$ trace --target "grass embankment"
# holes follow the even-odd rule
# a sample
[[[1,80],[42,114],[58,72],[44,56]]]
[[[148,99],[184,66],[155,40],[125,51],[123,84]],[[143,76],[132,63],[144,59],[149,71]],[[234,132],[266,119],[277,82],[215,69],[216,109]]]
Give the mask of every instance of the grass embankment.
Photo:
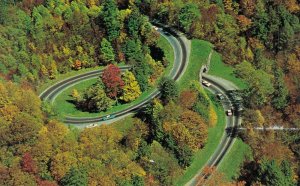
[[[190,82],[193,80],[199,81],[199,74],[201,66],[207,62],[207,59],[212,48],[212,44],[206,41],[200,40],[192,40],[191,45],[191,51],[188,65],[185,72],[184,73],[178,83],[180,91],[189,88]]]
[[[133,123],[133,119],[134,121],[133,115],[129,115],[131,116],[126,117],[111,124],[111,126],[112,126],[123,134],[123,136],[127,134],[130,129],[131,127],[132,129]]]
[[[93,78],[95,79],[86,80],[68,88],[59,94],[55,100],[53,104],[56,110],[60,117],[63,117],[67,115],[69,116],[84,117],[92,117],[104,115],[109,114],[123,110],[144,100],[154,89],[155,88],[151,88],[147,91],[143,92],[139,98],[134,101],[130,103],[117,105],[118,106],[113,106],[112,108],[107,110],[106,112],[102,112],[96,113],[85,112],[78,110],[72,102],[70,102],[72,99],[71,94],[73,89],[75,89],[79,91],[77,92],[82,92],[87,88],[97,81],[97,78]],[[161,47],[165,54],[166,58],[170,63],[168,67],[166,69],[164,73],[165,74],[171,73],[170,72],[174,63],[174,52],[172,47],[169,43],[164,37],[160,37],[159,41],[158,42],[158,46]],[[61,76],[63,76],[64,77],[59,77],[60,80],[71,76],[75,75],[73,71],[69,73]],[[77,71],[77,73],[82,73],[89,70],[85,69],[81,71]],[[52,84],[59,81],[59,80],[54,81],[56,82],[52,82]]]
[[[193,162],[185,171],[183,176],[178,179],[176,185],[183,185],[196,175],[199,170],[203,167],[210,157],[214,152],[218,145],[223,133],[225,126],[225,118],[224,111],[222,107],[215,99],[214,95],[208,93],[211,99],[214,104],[215,109],[218,116],[218,121],[215,127],[209,129],[208,136],[208,140],[204,148],[195,153]],[[206,41],[198,40],[192,40],[190,59],[189,63],[184,75],[182,77],[179,82],[179,88],[182,90],[188,88],[189,82],[192,80],[199,80],[199,71],[202,65],[207,63],[207,60],[212,48],[212,44]],[[211,64],[209,74],[218,76],[233,82],[235,84],[241,89],[246,87],[246,84],[241,80],[235,77],[233,68],[227,65],[222,62],[220,54],[214,51],[211,58]],[[232,174],[237,172],[240,165],[244,158],[244,153],[246,153],[246,148],[241,148],[247,146],[241,141],[237,141],[233,146],[232,150],[226,157],[222,166],[222,170],[231,170],[229,171],[225,171],[225,177],[229,178],[233,176]],[[240,149],[238,153],[233,153],[233,151]],[[236,159],[235,163],[231,163],[233,159]]]
[[[165,70],[163,74],[164,76],[169,74],[173,67],[174,63],[174,52],[173,48],[170,44],[167,39],[162,36],[161,36],[158,42],[158,46],[164,51],[165,56],[169,63],[168,67]]]
[[[224,158],[220,164],[218,168],[219,171],[223,173],[224,173],[225,177],[228,181],[232,181],[233,180],[239,176],[239,169],[243,162],[246,157],[252,158],[252,152],[250,146],[244,143],[241,139],[237,139],[226,156]]]
[[[246,83],[241,79],[237,78],[234,73],[234,68],[222,62],[221,55],[218,53],[214,51],[211,57],[211,60],[209,74],[221,77],[232,82],[241,89],[243,89],[247,87]]]

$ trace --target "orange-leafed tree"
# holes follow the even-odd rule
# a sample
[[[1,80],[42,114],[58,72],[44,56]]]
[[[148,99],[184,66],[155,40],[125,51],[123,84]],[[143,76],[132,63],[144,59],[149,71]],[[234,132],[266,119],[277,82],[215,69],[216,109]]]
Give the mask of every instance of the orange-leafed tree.
[[[24,154],[22,158],[22,167],[23,171],[25,171],[29,173],[33,174],[37,173],[37,167],[30,153],[29,154],[28,152]]]
[[[238,15],[237,18],[239,26],[240,24],[240,29],[243,31],[245,31],[249,29],[252,23],[251,19],[250,19],[243,15]]]
[[[75,60],[72,66],[73,69],[78,70],[82,68],[82,62],[79,60]]]
[[[243,14],[247,16],[252,16],[254,14],[255,10],[255,8],[256,0],[241,0],[239,4],[240,4],[242,11]]]
[[[225,177],[223,173],[215,169],[217,168],[213,167],[204,167],[204,168],[201,175],[197,178],[197,184],[195,185],[200,186],[204,185],[209,186],[243,186],[247,183],[243,181],[235,182],[228,182]],[[205,179],[204,175],[209,175],[209,178],[207,179]]]
[[[107,94],[110,98],[114,98],[116,99],[117,97],[121,92],[122,87],[124,86],[124,82],[121,77],[121,73],[120,68],[112,64],[111,64],[107,66],[107,67],[103,72],[102,77],[101,75],[102,82],[103,82],[105,86],[105,90]]]
[[[197,93],[194,91],[184,91],[180,93],[179,101],[180,105],[184,108],[191,109],[196,102],[197,100]]]
[[[180,117],[180,120],[183,125],[188,129],[189,133],[193,136],[194,140],[194,143],[197,149],[203,146],[207,139],[207,137],[208,131],[207,126],[204,121],[199,115],[198,113],[188,110],[184,110],[186,111],[183,111]]]

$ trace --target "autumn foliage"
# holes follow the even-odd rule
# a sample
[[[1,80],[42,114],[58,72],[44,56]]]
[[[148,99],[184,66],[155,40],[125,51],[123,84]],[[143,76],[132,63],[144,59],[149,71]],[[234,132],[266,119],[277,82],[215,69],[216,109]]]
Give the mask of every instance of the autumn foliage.
[[[107,94],[110,98],[116,98],[121,91],[121,89],[124,85],[124,82],[121,77],[121,72],[119,68],[116,66],[111,64],[106,67],[101,76],[102,81],[104,84],[106,88],[105,90]]]
[[[33,159],[32,160],[32,156],[28,153],[26,153],[23,155],[22,162],[22,169],[27,172],[33,174],[37,173],[37,167]]]

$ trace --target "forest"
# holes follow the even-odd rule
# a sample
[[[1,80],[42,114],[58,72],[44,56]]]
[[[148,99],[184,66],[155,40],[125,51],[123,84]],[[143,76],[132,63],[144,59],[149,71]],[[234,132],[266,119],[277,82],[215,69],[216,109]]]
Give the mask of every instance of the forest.
[[[238,137],[251,147],[252,157],[245,158],[239,169],[239,175],[228,181],[217,171],[205,185],[244,185],[291,186],[300,184],[300,131],[257,131],[254,127],[265,127],[277,125],[296,128],[300,128],[300,25],[299,21],[300,7],[298,0],[1,0],[0,5],[0,181],[0,185],[120,185],[177,185],[176,181],[192,163],[195,153],[207,145],[209,129],[216,125],[218,118],[211,96],[196,81],[192,81],[182,90],[174,80],[162,76],[169,63],[158,44],[160,35],[152,26],[151,22],[160,22],[182,32],[190,39],[204,40],[213,44],[213,49],[221,54],[224,63],[234,69],[234,76],[242,80],[247,85],[241,91],[245,108],[242,125],[246,130],[240,131]],[[108,125],[82,129],[65,125],[57,117],[54,108],[39,99],[37,91],[39,87],[63,74],[102,66],[104,71],[95,84],[81,92],[74,89],[72,93],[72,101],[79,110],[94,112],[104,111],[116,105],[134,101],[144,92],[156,86],[161,92],[161,97],[155,99],[133,117]],[[119,69],[120,65],[129,65],[131,69],[123,72]],[[158,56],[153,53],[163,53]]]

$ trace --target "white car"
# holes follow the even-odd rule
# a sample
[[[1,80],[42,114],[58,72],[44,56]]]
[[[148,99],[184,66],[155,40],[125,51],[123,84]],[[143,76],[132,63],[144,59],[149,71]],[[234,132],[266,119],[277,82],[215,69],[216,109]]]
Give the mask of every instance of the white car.
[[[227,116],[232,116],[233,114],[231,109],[229,110],[227,110],[226,113]]]
[[[93,123],[95,124],[91,124],[86,127],[87,128],[92,128],[97,126],[97,124]]]
[[[209,87],[211,86],[211,83],[208,82],[204,80],[203,79],[202,83],[204,86]]]

